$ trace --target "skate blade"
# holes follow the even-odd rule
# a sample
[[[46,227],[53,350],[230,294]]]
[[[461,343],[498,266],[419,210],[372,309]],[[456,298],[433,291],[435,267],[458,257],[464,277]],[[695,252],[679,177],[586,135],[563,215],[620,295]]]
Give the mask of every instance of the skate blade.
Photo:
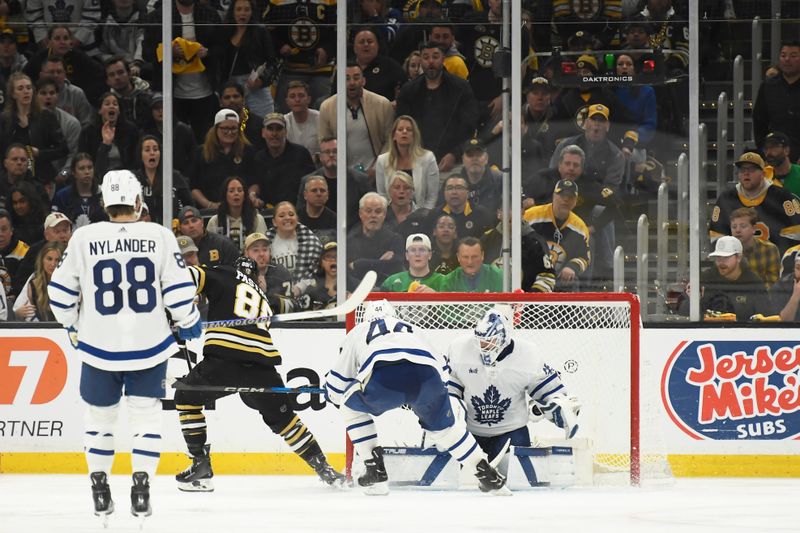
[[[366,495],[377,496],[384,496],[389,494],[389,488],[388,481],[384,481],[363,488]]]
[[[99,517],[104,528],[108,528],[109,520],[110,515],[114,512],[114,502],[110,500],[108,508],[104,511],[99,511],[95,510],[94,513],[95,516]]]
[[[214,492],[214,487],[212,479],[204,479],[202,480],[196,480],[189,482],[178,482],[178,489],[185,492]]]

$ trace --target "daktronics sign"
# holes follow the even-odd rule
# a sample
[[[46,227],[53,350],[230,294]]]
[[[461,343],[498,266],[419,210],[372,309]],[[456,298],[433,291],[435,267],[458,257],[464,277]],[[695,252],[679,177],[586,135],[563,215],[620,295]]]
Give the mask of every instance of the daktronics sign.
[[[683,431],[694,439],[727,440],[739,439],[768,440],[794,439],[800,437],[800,344],[776,341],[683,341],[672,353],[663,371],[661,382],[661,394],[664,405],[673,422]]]
[[[67,378],[67,360],[61,347],[51,339],[40,337],[0,337],[0,405],[45,404],[57,398],[64,388]]]

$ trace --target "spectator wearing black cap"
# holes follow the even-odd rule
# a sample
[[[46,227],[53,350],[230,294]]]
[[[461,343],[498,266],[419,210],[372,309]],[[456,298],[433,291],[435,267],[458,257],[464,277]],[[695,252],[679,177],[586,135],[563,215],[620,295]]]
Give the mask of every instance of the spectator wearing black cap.
[[[27,58],[18,51],[16,37],[12,28],[7,27],[0,30],[0,79],[7,80],[12,73],[23,70],[27,62]],[[1,87],[0,90],[5,93],[5,87]]]
[[[236,245],[228,238],[218,234],[207,232],[204,227],[204,223],[199,210],[192,206],[185,206],[178,214],[179,229],[181,234],[191,238],[198,249],[199,264],[210,267],[221,265],[232,265],[239,256],[239,251]]]
[[[546,240],[550,251],[550,258],[556,273],[556,291],[575,291],[579,289],[578,279],[588,269],[590,262],[589,244],[590,232],[583,220],[573,212],[578,200],[578,185],[570,180],[560,180],[553,190],[552,203],[534,206],[526,210],[522,218],[530,224],[532,229]]]
[[[762,148],[767,134],[772,131],[780,131],[790,138],[790,161],[797,161],[800,156],[800,103],[800,41],[791,41],[783,44],[780,50],[779,66],[780,74],[771,78],[766,79],[760,86],[753,108],[753,132],[755,141],[758,148]]]
[[[735,163],[738,172],[737,183],[729,187],[719,194],[712,212],[709,228],[709,238],[713,241],[724,235],[730,235],[730,216],[733,211],[742,207],[753,207],[758,214],[757,238],[769,240],[778,246],[781,254],[800,241],[800,201],[793,194],[783,187],[773,186],[771,180],[765,179],[764,172],[765,164],[761,156],[753,152],[745,152]]]
[[[781,185],[794,194],[800,196],[800,165],[792,162],[790,158],[791,147],[789,138],[785,133],[775,131],[770,133],[765,137],[763,148],[765,162],[771,167],[771,176],[773,183]]]
[[[433,43],[424,43],[420,48],[424,74],[407,83],[402,87],[397,100],[397,115],[409,115],[415,119],[422,133],[423,146],[434,153],[437,159],[440,172],[450,171],[457,162],[462,144],[472,137],[478,125],[479,113],[478,104],[469,83],[445,71],[443,62],[444,55],[440,47]]]
[[[467,197],[472,206],[481,206],[490,212],[499,207],[502,202],[502,174],[490,164],[490,157],[486,146],[478,139],[471,139],[464,144],[461,158],[462,166],[460,173],[467,181],[469,189]],[[444,189],[441,187],[437,204],[441,205],[445,204]]]
[[[180,121],[174,114],[173,116],[173,167],[178,170],[186,176],[190,176],[192,162],[196,149],[196,145],[193,131],[189,125]],[[157,92],[152,95],[150,102],[149,119],[145,121],[145,125],[142,131],[143,135],[149,134],[155,136],[163,146],[163,95]]]
[[[221,199],[219,195],[222,182],[229,176],[239,176],[250,182],[253,178],[255,167],[254,149],[246,140],[240,128],[239,114],[230,109],[222,109],[214,116],[214,125],[207,133],[204,143],[196,149],[189,175],[194,203],[201,208],[217,208]]]
[[[286,121],[282,113],[270,113],[264,118],[262,131],[265,147],[257,152],[255,158],[256,170],[250,178],[249,197],[252,204],[258,208],[268,204],[274,206],[283,201],[294,202],[303,176],[314,170],[314,164],[310,154],[305,147],[287,140]]]
[[[337,290],[337,242],[329,242],[324,245],[323,250],[320,256],[319,265],[313,285],[307,289],[307,293],[315,307],[325,308],[336,304]]]
[[[538,141],[549,159],[555,148],[556,141],[561,135],[558,130],[564,125],[559,125],[557,121],[553,120],[555,116],[555,111],[552,100],[553,91],[549,81],[543,77],[539,76],[532,79],[524,92],[526,101],[523,110],[524,122],[527,130],[523,135]]]

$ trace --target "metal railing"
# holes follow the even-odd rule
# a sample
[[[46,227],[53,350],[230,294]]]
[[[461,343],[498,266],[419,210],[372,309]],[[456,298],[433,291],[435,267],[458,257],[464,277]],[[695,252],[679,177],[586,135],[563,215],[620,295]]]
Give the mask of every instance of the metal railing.
[[[615,248],[613,256],[613,292],[625,292],[625,263],[624,248],[620,245]]]
[[[666,299],[665,289],[669,283],[667,279],[668,265],[669,231],[672,225],[669,220],[669,191],[667,183],[662,183],[659,187],[657,195],[656,241],[656,286],[657,290],[656,313],[662,315],[666,313]]]
[[[689,268],[689,204],[690,200],[689,195],[689,162],[687,153],[683,153],[678,157],[677,170],[677,271],[679,276],[687,275]]]
[[[763,35],[761,21],[759,17],[755,17],[752,22],[751,29],[751,71],[752,99],[755,100],[762,80],[762,71],[761,66],[763,50],[762,43]]]
[[[648,281],[649,275],[648,269],[649,257],[649,223],[647,215],[643,214],[639,217],[637,224],[637,265],[636,270],[637,288],[636,288],[640,303],[640,313],[642,320],[648,317],[649,309],[649,285]]]
[[[743,153],[744,145],[744,61],[741,55],[737,55],[733,64],[733,124],[734,160],[738,160],[739,156]]]
[[[716,168],[717,190],[721,191],[727,181],[727,156],[728,134],[728,101],[726,92],[722,92],[718,97],[717,106],[717,134],[716,138],[717,146],[717,164]]]

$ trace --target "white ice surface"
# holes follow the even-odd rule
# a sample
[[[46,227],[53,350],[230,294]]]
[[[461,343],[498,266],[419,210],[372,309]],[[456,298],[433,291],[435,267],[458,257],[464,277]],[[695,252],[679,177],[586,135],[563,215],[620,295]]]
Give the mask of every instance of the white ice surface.
[[[688,532],[751,533],[800,531],[800,479],[677,479],[673,485],[647,488],[596,488],[544,489],[516,493],[511,497],[494,497],[471,490],[448,492],[397,489],[385,497],[364,496],[358,489],[336,491],[323,486],[312,476],[216,476],[214,493],[181,493],[170,476],[159,476],[152,481],[153,515],[143,524],[143,531],[151,533],[306,532],[322,533],[327,531],[412,533],[452,531],[515,532],[537,533],[602,532]],[[0,475],[0,533],[70,533],[139,531],[139,522],[129,514],[129,476],[112,476],[111,487],[117,509],[105,530],[92,512],[88,477],[75,475]]]

